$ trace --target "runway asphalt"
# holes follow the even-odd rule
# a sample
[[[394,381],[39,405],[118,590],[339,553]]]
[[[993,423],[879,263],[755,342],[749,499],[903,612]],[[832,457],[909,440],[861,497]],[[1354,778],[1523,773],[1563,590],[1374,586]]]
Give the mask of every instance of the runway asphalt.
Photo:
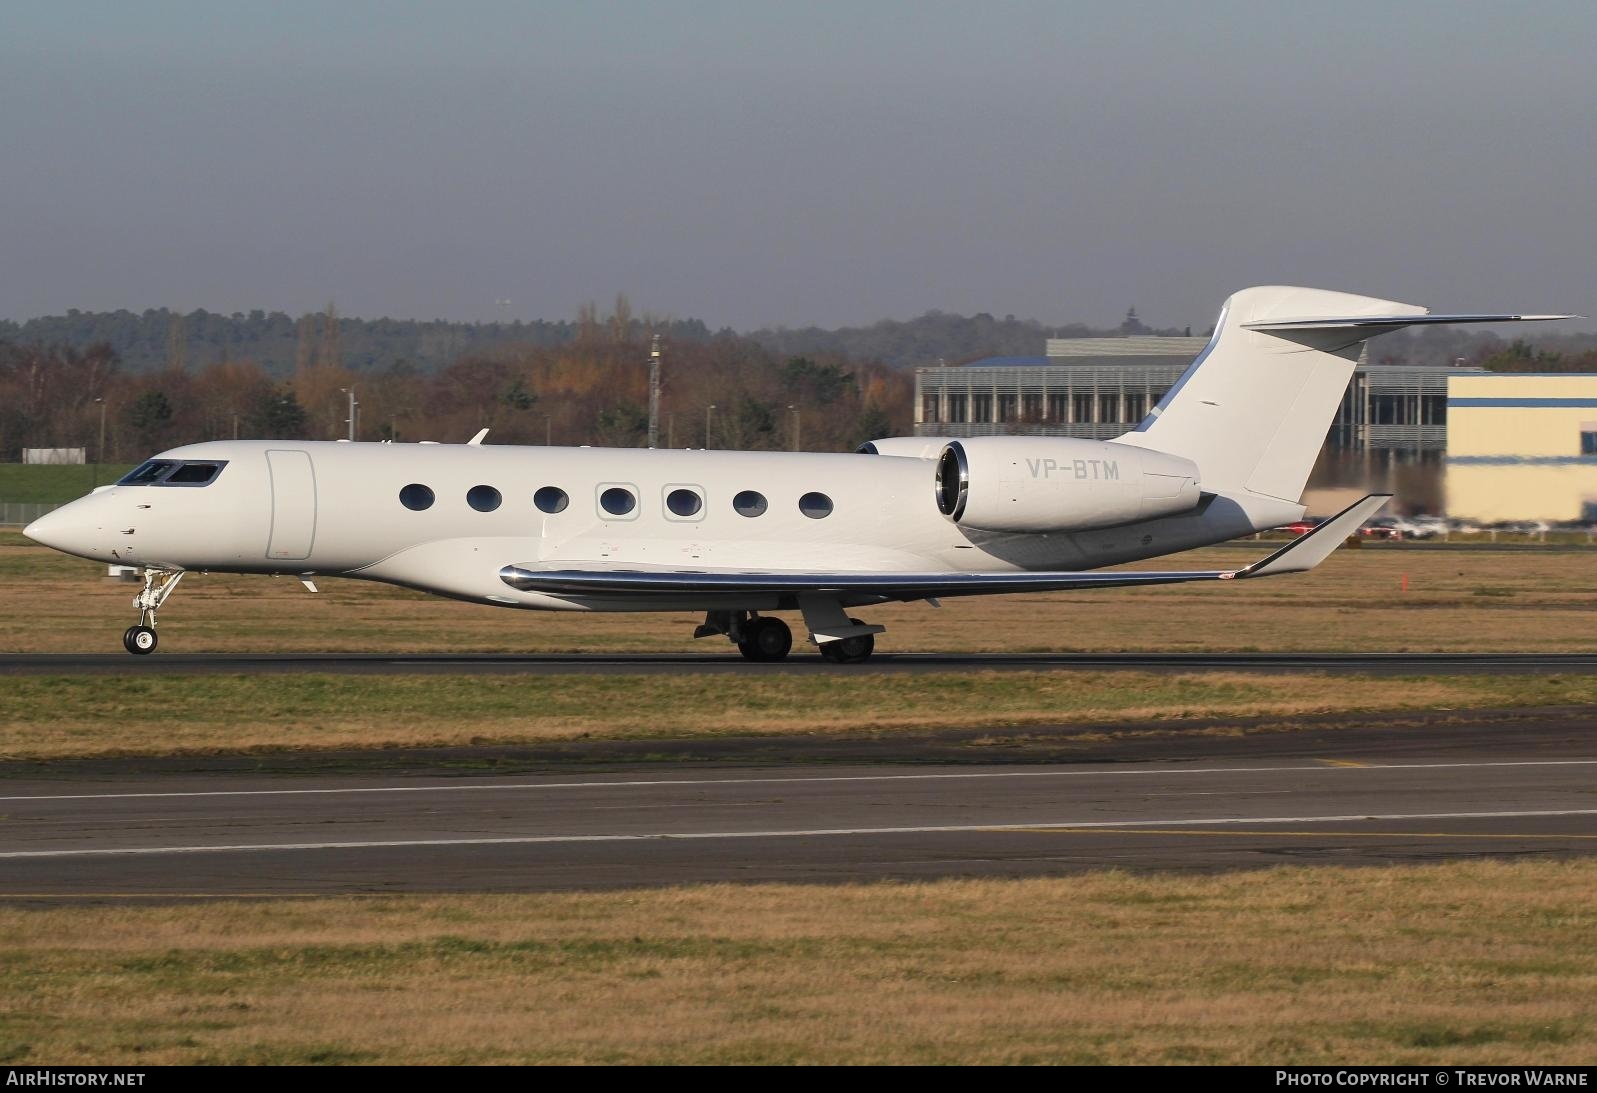
[[[123,654],[0,654],[0,675],[50,675],[308,672],[348,674],[413,674],[640,675],[688,672],[727,672],[777,674],[820,672],[944,672],[952,670],[1076,670],[1328,672],[1393,675],[1442,674],[1528,674],[1597,672],[1597,653],[1544,654],[1458,653],[1238,653],[1206,654],[1160,653],[1002,653],[946,654],[878,653],[863,665],[836,665],[807,650],[775,663],[750,663],[729,648],[723,652],[688,654],[457,654],[394,655],[386,654],[252,654],[157,652],[146,657]]]
[[[1180,749],[1153,743],[1126,750],[1113,738],[1089,747],[1074,763],[780,765],[609,762],[460,775],[441,763],[378,773],[276,773],[235,766],[161,771],[152,766],[44,764],[0,770],[0,899],[111,899],[438,891],[527,891],[724,881],[866,881],[963,876],[1037,876],[1113,867],[1143,870],[1223,870],[1290,862],[1352,864],[1415,862],[1479,856],[1571,856],[1597,853],[1597,720],[1568,714],[1385,728],[1375,719],[1359,725],[1257,736],[1189,734]],[[915,759],[915,741],[899,744],[905,760]]]

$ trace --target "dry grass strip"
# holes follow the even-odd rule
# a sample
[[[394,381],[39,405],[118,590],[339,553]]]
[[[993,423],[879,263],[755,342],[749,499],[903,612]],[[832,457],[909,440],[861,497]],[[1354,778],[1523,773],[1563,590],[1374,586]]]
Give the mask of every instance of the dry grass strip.
[[[0,908],[0,1063],[572,1062],[682,1063],[797,1062],[1586,1064],[1597,1054],[1597,862],[1485,861],[1425,867],[1279,870],[1192,877],[1101,873],[1062,879],[969,881],[841,887],[721,886],[595,894],[274,900],[257,902]]]

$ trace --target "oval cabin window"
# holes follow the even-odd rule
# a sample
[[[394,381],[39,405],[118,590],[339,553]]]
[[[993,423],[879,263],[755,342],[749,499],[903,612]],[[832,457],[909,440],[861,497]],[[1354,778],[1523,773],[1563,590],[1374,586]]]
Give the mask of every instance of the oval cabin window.
[[[612,487],[603,491],[600,497],[600,505],[606,513],[617,516],[622,516],[632,512],[636,505],[636,500],[631,491],[620,487]]]
[[[535,506],[541,511],[548,514],[555,514],[563,511],[568,507],[569,499],[565,491],[557,487],[545,486],[536,491],[533,498]]]
[[[500,492],[493,487],[486,485],[477,485],[468,490],[467,499],[469,506],[480,512],[490,512],[496,510],[500,506],[502,499]]]
[[[736,494],[733,500],[733,506],[735,511],[744,517],[753,518],[763,515],[768,509],[767,499],[757,491],[745,490]]]
[[[667,495],[666,506],[673,515],[685,518],[693,516],[699,513],[703,506],[702,500],[697,492],[690,489],[682,488],[673,490]]]
[[[412,483],[402,488],[399,494],[400,501],[406,508],[415,511],[422,511],[431,507],[435,499],[434,490],[422,484]]]
[[[813,519],[821,519],[830,515],[833,510],[833,503],[827,495],[817,492],[811,492],[803,495],[799,502],[799,508],[802,514]]]

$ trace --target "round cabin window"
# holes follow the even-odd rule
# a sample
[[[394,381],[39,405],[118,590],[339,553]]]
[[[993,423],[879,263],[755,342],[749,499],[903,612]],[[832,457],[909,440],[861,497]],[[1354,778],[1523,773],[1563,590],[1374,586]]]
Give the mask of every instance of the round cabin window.
[[[552,486],[545,486],[536,491],[533,498],[535,506],[544,513],[553,514],[564,511],[570,502],[565,490]]]
[[[431,507],[435,500],[434,491],[426,485],[411,483],[402,488],[399,494],[400,501],[406,508],[415,511],[422,511]]]
[[[603,491],[600,496],[600,505],[605,512],[615,516],[623,516],[632,512],[636,506],[636,499],[630,490],[620,487],[612,487]]]

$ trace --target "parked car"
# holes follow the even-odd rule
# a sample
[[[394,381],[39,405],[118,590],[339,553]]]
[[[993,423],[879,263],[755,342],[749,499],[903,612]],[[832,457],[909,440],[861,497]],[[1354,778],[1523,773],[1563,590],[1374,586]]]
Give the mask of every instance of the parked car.
[[[1413,531],[1405,534],[1413,538],[1422,538],[1445,537],[1449,531],[1449,524],[1445,517],[1434,515],[1417,515],[1409,518],[1408,522],[1412,525]]]
[[[1360,529],[1361,534],[1374,538],[1405,539],[1426,539],[1442,535],[1446,530],[1445,522],[1436,517],[1421,517],[1412,519],[1398,516],[1386,516],[1374,519]]]

